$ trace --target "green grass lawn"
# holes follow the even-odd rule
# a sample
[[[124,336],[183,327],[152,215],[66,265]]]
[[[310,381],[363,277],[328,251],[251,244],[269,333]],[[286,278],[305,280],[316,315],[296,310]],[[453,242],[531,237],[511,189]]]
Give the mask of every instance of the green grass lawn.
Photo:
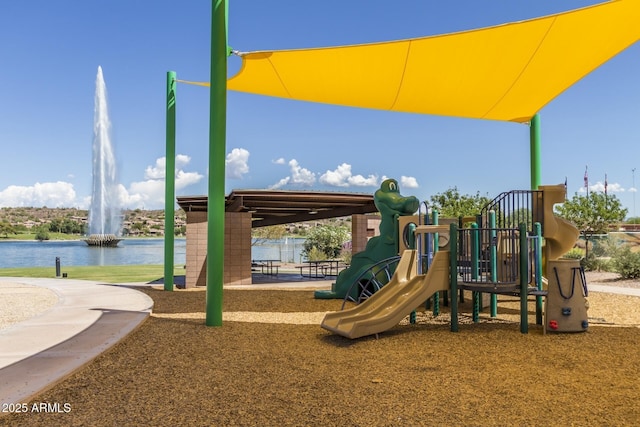
[[[48,232],[49,240],[79,240],[86,237],[78,234],[69,234],[54,232]],[[35,232],[28,233],[20,233],[5,235],[0,236],[0,239],[5,240],[35,240]]]
[[[164,274],[164,265],[119,265],[117,266],[70,266],[62,268],[61,273],[67,273],[67,277],[71,279],[76,279],[97,281],[109,283],[151,282],[163,278]],[[54,278],[56,274],[55,267],[31,267],[27,268],[0,268],[0,276],[9,277],[27,277]],[[185,274],[185,270],[183,265],[176,265],[174,269],[174,276],[180,276]]]

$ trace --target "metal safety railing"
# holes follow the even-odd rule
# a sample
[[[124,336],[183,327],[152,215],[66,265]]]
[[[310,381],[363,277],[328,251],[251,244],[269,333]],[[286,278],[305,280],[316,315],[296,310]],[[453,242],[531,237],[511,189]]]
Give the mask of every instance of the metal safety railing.
[[[474,321],[477,321],[481,293],[491,293],[491,316],[495,318],[497,311],[497,294],[505,294],[520,295],[521,332],[528,332],[527,314],[527,297],[532,294],[536,296],[536,321],[541,325],[542,319],[541,241],[542,239],[540,223],[535,223],[532,227],[533,231],[529,232],[526,223],[520,223],[518,228],[488,227],[479,228],[475,223],[469,228],[460,228],[455,224],[450,225],[451,242],[457,242],[450,246],[451,259],[450,290],[455,295],[460,290],[473,290]],[[453,297],[451,309],[451,331],[458,331],[458,301]],[[495,214],[491,210],[489,223],[495,224]]]
[[[516,284],[519,279],[519,256],[520,252],[519,233],[518,229],[496,228],[480,228],[474,223],[471,228],[459,229],[458,266],[458,273],[463,283],[484,284]]]
[[[501,193],[482,208],[479,218],[477,222],[480,227],[490,227],[489,222],[489,212],[495,212],[495,223],[497,227],[506,228],[518,228],[519,224],[525,223],[527,230],[532,231],[534,223],[544,224],[543,192],[538,190],[515,190],[507,192]]]

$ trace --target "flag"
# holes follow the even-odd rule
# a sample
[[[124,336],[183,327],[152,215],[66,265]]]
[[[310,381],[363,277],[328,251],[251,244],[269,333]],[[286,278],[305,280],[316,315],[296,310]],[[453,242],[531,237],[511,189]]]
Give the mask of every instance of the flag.
[[[584,186],[587,190],[588,188],[588,171],[587,167],[585,167],[584,180]]]

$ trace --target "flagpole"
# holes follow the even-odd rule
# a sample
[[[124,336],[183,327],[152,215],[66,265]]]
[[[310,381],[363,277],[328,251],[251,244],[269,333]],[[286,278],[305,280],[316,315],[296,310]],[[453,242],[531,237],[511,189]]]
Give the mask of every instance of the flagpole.
[[[605,199],[605,208],[608,209],[608,199],[607,186],[608,188],[607,174],[605,173],[604,189]]]
[[[585,168],[584,181],[584,185],[586,190],[587,198],[589,197],[589,190],[588,171],[588,165],[586,165]]]
[[[635,206],[636,208],[635,197],[636,190],[635,185],[635,173],[636,167],[632,168],[632,177],[633,195],[633,211],[634,219],[636,216],[636,211]]]

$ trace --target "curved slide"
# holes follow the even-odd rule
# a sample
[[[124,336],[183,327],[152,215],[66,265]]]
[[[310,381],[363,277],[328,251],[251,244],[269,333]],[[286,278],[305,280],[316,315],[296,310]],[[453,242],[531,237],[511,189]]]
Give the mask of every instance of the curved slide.
[[[557,226],[555,233],[551,236],[545,236],[546,244],[548,246],[549,260],[554,260],[559,258],[573,248],[579,237],[579,230],[570,222],[562,218],[554,216]]]
[[[544,232],[545,244],[547,248],[547,260],[553,260],[558,259],[572,248],[578,239],[579,235],[579,230],[570,222],[555,215],[553,209],[554,205],[565,201],[566,195],[566,188],[562,184],[558,185],[538,186],[544,192]]]
[[[403,254],[395,273],[390,282],[363,303],[350,309],[338,312],[327,313],[321,325],[325,329],[348,338],[353,339],[382,332],[393,327],[436,292],[449,289],[449,252],[445,251],[437,252],[426,275],[417,275],[417,255],[415,250],[406,250]]]

